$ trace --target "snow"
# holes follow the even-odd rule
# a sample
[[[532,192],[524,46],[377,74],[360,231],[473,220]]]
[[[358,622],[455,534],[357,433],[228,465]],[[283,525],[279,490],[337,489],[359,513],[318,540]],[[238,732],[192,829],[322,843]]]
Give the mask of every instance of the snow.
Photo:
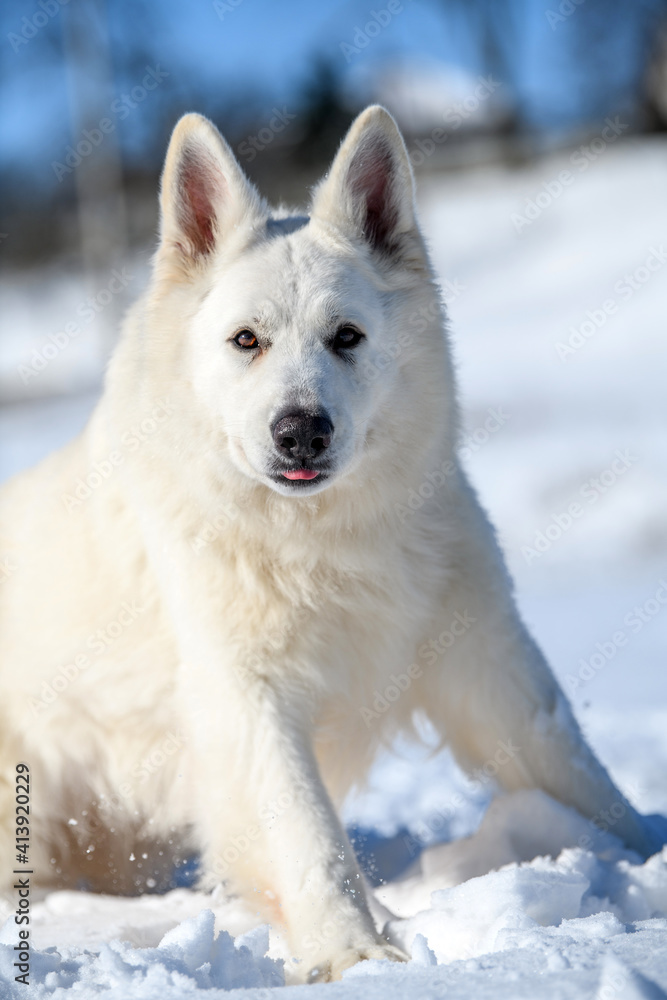
[[[667,219],[664,185],[667,143],[621,138],[581,171],[564,155],[512,170],[493,166],[447,177],[431,174],[421,180],[421,214],[448,297],[464,410],[468,469],[499,531],[514,576],[520,608],[558,675],[592,744],[632,802],[645,813],[667,814],[667,708],[664,660],[667,614],[661,580],[667,580],[667,456],[664,336],[667,308],[667,265],[658,267],[628,295],[617,290],[625,275],[639,275],[653,248],[662,251]],[[372,872],[375,919],[413,958],[407,965],[367,962],[348,970],[340,984],[297,987],[286,944],[274,929],[258,928],[256,914],[241,902],[180,887],[165,895],[123,899],[72,892],[52,893],[33,903],[31,991],[13,982],[15,932],[9,903],[0,913],[0,996],[141,998],[147,1000],[204,995],[255,998],[304,995],[391,1000],[402,996],[487,1000],[599,1000],[667,997],[667,849],[642,864],[615,839],[538,791],[494,798],[494,785],[485,775],[465,776],[426,731],[424,748],[400,741],[375,763],[367,789],[349,798],[344,815]],[[100,316],[23,391],[16,369],[75,315],[87,292],[74,276],[14,279],[4,302],[13,333],[0,350],[0,380],[17,402],[0,409],[0,477],[32,464],[81,428],[93,406],[110,312]],[[511,219],[565,168],[575,180],[519,232]],[[525,554],[573,501],[584,511],[537,555]],[[619,307],[562,359],[557,350],[612,298]],[[622,475],[609,473],[617,453],[631,455]],[[75,395],[24,398],[44,386]],[[493,433],[484,428],[490,410],[506,415]],[[145,265],[129,265],[134,295]]]
[[[598,834],[594,851],[571,845],[591,834],[590,823],[538,791],[526,791],[495,800],[478,831],[468,839],[425,850],[412,873],[373,892],[378,912],[394,911],[384,928],[390,940],[413,956],[407,967],[379,961],[365,962],[345,972],[340,996],[350,998],[373,996],[372,976],[387,996],[394,988],[415,990],[428,983],[429,996],[485,996],[485,988],[493,980],[494,997],[511,997],[528,985],[541,996],[582,996],[613,982],[632,983],[639,997],[663,996],[654,983],[667,984],[664,954],[667,937],[667,848],[643,864],[608,833]],[[33,908],[31,997],[56,999],[79,995],[148,999],[207,994],[213,997],[241,987],[245,997],[267,997],[267,989],[287,984],[283,995],[289,996],[293,967],[284,941],[266,925],[239,932],[253,916],[238,901],[225,899],[220,890],[211,896],[179,888],[166,895],[123,900],[71,892],[53,893]],[[8,999],[21,996],[22,986],[12,984],[16,929],[10,916],[0,934],[0,979]],[[553,856],[535,855],[538,843]],[[550,993],[551,983],[566,992]]]
[[[240,987],[268,987],[284,985],[281,963],[264,956],[268,947],[269,927],[259,927],[234,940],[226,931],[215,932],[215,917],[211,909],[202,909],[197,915],[184,921],[166,933],[155,947],[137,948],[126,942],[117,940],[102,944],[97,954],[72,949],[37,951],[32,956],[31,983],[35,995],[59,997],[73,989],[91,996],[102,993],[108,995],[110,988],[124,991],[119,995],[142,997],[155,996],[175,986],[181,995],[215,989],[227,991]],[[9,982],[13,979],[14,929],[9,925],[3,930],[3,938],[9,938],[9,943],[0,944],[1,981]],[[16,985],[16,995],[20,997],[22,986]]]

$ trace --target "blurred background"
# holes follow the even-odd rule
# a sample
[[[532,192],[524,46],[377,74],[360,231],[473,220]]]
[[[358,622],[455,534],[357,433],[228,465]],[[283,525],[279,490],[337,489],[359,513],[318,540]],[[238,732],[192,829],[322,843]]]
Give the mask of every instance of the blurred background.
[[[667,4],[664,0],[324,0],[194,0],[186,5],[169,0],[9,0],[0,11],[1,217],[0,478],[25,468],[78,432],[95,403],[123,311],[145,286],[157,230],[157,184],[170,131],[181,114],[192,109],[208,115],[223,131],[251,179],[274,201],[304,202],[358,110],[379,101],[394,114],[404,133],[418,183],[420,213],[447,301],[461,384],[466,464],[500,532],[524,614],[543,645],[594,744],[635,801],[644,809],[667,809],[667,705],[664,652],[667,616],[667,456],[666,410],[667,220]],[[458,788],[467,804],[424,836],[443,838],[475,828],[490,789],[467,783],[445,754],[429,759],[406,747],[378,764],[372,792],[349,803],[349,821],[390,832],[439,812]],[[627,787],[640,759],[644,784]]]

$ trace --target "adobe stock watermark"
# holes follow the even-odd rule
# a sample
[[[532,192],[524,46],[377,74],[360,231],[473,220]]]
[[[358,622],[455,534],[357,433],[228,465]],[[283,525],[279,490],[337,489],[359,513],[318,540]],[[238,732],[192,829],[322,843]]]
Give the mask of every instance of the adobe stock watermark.
[[[70,0],[38,0],[38,9],[30,16],[24,16],[21,21],[21,33],[9,32],[7,38],[14,52],[18,53],[23,46],[28,44],[51,19],[58,15],[62,7],[68,4]]]
[[[342,935],[345,940],[349,940],[350,914],[346,907],[332,906],[328,908],[328,915],[326,919],[317,921],[317,931],[311,931],[301,937],[301,948],[312,955],[322,951],[331,940]],[[344,863],[351,857],[353,866],[356,870],[354,880],[350,877],[345,878],[342,887],[343,895],[355,902],[358,896],[363,900],[363,885],[357,859],[354,850],[350,850],[344,843],[338,843],[335,850],[338,860]],[[321,972],[317,965],[309,973],[309,982],[315,982]]]
[[[137,762],[130,773],[118,784],[117,789],[113,794],[101,793],[98,802],[101,811],[109,812],[120,809],[135,795],[137,788],[147,783],[154,775],[158,773],[171,757],[182,750],[187,741],[185,733],[180,729],[174,732],[170,730],[159,744],[155,744],[149,752]]]
[[[250,135],[240,142],[236,151],[249,163],[256,159],[257,153],[264,150],[278,135],[284,131],[288,124],[296,119],[296,114],[290,113],[284,105],[281,110],[275,106],[272,110],[272,116],[265,127],[261,128],[255,135]]]
[[[426,474],[421,484],[416,488],[409,488],[405,504],[394,503],[394,510],[402,524],[406,519],[424,506],[425,502],[434,497],[437,490],[441,489],[450,477],[457,473],[457,465],[452,459],[446,459],[438,467]],[[458,450],[459,457],[467,459],[487,443],[510,419],[510,414],[501,406],[488,410],[484,422],[462,438]]]
[[[30,698],[29,702],[33,715],[38,716],[56,702],[60,696],[79,676],[93,665],[95,658],[104,653],[140,617],[144,614],[146,609],[134,600],[122,602],[113,619],[90,634],[85,641],[86,652],[81,652],[72,657],[69,663],[65,664],[47,681],[41,683],[39,698]]]
[[[245,0],[213,0],[212,6],[220,20],[223,21],[226,15],[235,11]]]
[[[0,585],[7,581],[14,573],[18,568],[10,556],[2,556],[0,559]]]
[[[59,183],[96,149],[103,143],[105,136],[115,131],[117,127],[117,121],[124,121],[137,106],[145,100],[169,75],[168,71],[161,70],[159,64],[154,67],[147,66],[145,75],[140,84],[133,87],[129,93],[124,93],[110,104],[109,115],[102,117],[95,127],[83,130],[76,146],[70,145],[66,147],[63,161],[52,161],[51,166]]]
[[[317,930],[304,935],[301,942],[303,949],[312,954],[320,951],[334,938],[349,929],[349,915],[343,908],[331,907],[327,919],[317,924]],[[319,972],[317,965],[310,974],[314,982]],[[344,859],[345,848],[341,844],[339,858]],[[347,889],[348,894],[354,896],[355,890]]]
[[[326,580],[318,589],[314,600],[307,605],[296,606],[291,611],[284,625],[267,636],[260,647],[246,653],[242,662],[235,665],[234,672],[241,685],[245,685],[250,680],[255,679],[284,647],[289,638],[308,620],[309,616],[316,614],[326,601],[341,593],[342,586],[334,580]]]
[[[402,839],[412,858],[417,855],[447,828],[447,824],[456,816],[467,801],[467,797],[461,792],[456,792],[444,805],[430,813],[428,818],[420,821],[418,826]],[[512,738],[508,736],[504,741],[498,740],[496,752],[480,766],[465,776],[469,796],[476,790],[488,785],[496,779],[501,769],[513,760],[521,751],[521,747],[514,745]]]
[[[629,128],[629,124],[621,122],[619,116],[607,118],[599,136],[575,150],[569,157],[570,164],[578,170],[577,174],[568,169],[562,169],[556,177],[543,183],[540,191],[531,199],[526,199],[522,213],[515,212],[510,215],[510,220],[518,234],[531,225],[571,186],[579,175],[587,170],[606,150],[613,143]]]
[[[599,834],[613,833],[616,825],[627,813],[627,807],[624,801],[616,800],[610,804],[609,809],[601,810],[586,822]],[[597,836],[583,833],[577,840],[577,846],[584,850],[595,850]],[[626,785],[628,793],[638,800],[647,790],[638,783],[630,785]]]
[[[352,42],[340,42],[340,49],[348,64],[358,55],[368,47],[372,40],[391,24],[395,17],[405,11],[405,4],[400,0],[388,0],[387,5],[379,9],[371,9],[368,14],[368,20],[362,25],[355,25],[354,33],[352,37]]]
[[[415,344],[415,338],[422,334],[434,323],[441,321],[441,308],[439,302],[434,302],[429,305],[422,306],[409,317],[408,328],[402,330],[394,344],[383,346],[372,359],[365,360],[360,368],[360,372],[366,384],[370,384],[378,378],[402,355],[403,351]],[[443,300],[448,305],[457,299],[468,288],[457,278],[451,280],[447,279],[440,286]]]
[[[558,341],[555,345],[556,352],[561,361],[566,361],[587,343],[604,327],[608,320],[618,312],[619,307],[630,299],[649,282],[653,275],[667,263],[667,251],[662,244],[657,247],[650,247],[648,255],[643,262],[631,272],[625,274],[615,282],[613,288],[618,297],[606,299],[599,308],[586,311],[586,318],[577,326],[573,325],[569,329],[570,335],[566,341]]]
[[[157,400],[149,415],[120,434],[120,447],[113,450],[105,457],[95,462],[92,470],[87,474],[78,478],[69,493],[62,493],[60,499],[68,513],[82,506],[105,481],[109,480],[117,468],[123,465],[128,454],[134,454],[157,432],[174,413],[174,406],[167,397]]]
[[[492,76],[479,77],[476,86],[469,96],[451,105],[443,114],[444,127],[435,127],[426,138],[415,140],[414,147],[409,150],[408,154],[413,167],[419,167],[434,153],[437,147],[443,145],[456,130],[479,109],[480,105],[484,102],[502,86],[501,82],[494,80]]]
[[[606,953],[600,973],[600,980],[592,1000],[616,1000],[625,996],[631,995],[630,991],[637,995],[636,977],[630,971],[613,953]],[[656,987],[656,992],[651,991],[655,997],[659,995]],[[642,985],[639,989],[644,992],[646,988]],[[650,996],[650,992],[644,994]]]
[[[557,25],[564,22],[575,13],[580,6],[586,1],[584,0],[562,0],[556,10],[549,9],[545,13],[547,21],[552,30],[556,29]]]
[[[624,629],[617,629],[606,639],[595,644],[595,650],[586,658],[580,658],[578,666],[577,674],[566,674],[566,682],[570,695],[597,676],[603,668],[615,658],[619,650],[627,645],[628,640],[639,632],[667,608],[667,582],[664,578],[658,581],[658,587],[654,594],[641,604],[633,607],[623,618]]]
[[[412,685],[412,683],[423,675],[423,667],[418,663],[409,664],[406,672],[390,675],[389,682],[382,691],[374,690],[371,706],[363,706],[358,709],[367,728],[389,710]],[[463,613],[456,611],[448,628],[442,631],[438,637],[420,645],[417,656],[431,666],[438,662],[439,657],[455,644],[458,639],[467,633],[477,620],[464,609]]]
[[[553,515],[548,525],[542,530],[536,532],[531,545],[522,546],[521,552],[527,564],[531,564],[551,549],[554,544],[571,528],[574,523],[582,518],[590,507],[594,505],[615,486],[618,482],[639,459],[630,453],[629,449],[622,450],[618,449],[610,465],[595,476],[586,481],[581,487],[579,493],[586,502],[587,506],[578,501],[571,502],[565,510]]]
[[[195,553],[199,553],[220,537],[230,522],[234,522],[240,516],[241,508],[234,500],[220,505],[215,514],[203,524],[198,533],[191,541],[191,548]]]
[[[294,792],[285,790],[273,799],[261,805],[257,814],[257,823],[248,825],[240,832],[230,837],[226,845],[218,850],[211,856],[207,873],[219,879],[224,878],[231,868],[266,832],[269,828],[270,824],[290,809],[295,801]]]
[[[62,329],[48,335],[48,342],[40,349],[32,348],[30,362],[17,365],[17,372],[24,385],[37,376],[83,332],[83,328],[100,315],[116,296],[121,293],[135,277],[124,267],[119,270],[115,269],[111,272],[111,277],[107,284],[93,295],[86,298],[76,308],[75,315],[81,319],[81,323],[73,321],[66,323]]]

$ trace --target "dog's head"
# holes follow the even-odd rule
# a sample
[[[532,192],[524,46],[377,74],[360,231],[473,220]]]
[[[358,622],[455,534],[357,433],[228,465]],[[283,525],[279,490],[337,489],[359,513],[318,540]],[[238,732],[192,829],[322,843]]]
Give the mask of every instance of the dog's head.
[[[313,494],[380,460],[392,464],[391,452],[400,442],[417,452],[429,430],[422,422],[434,419],[423,408],[442,385],[442,365],[446,363],[439,305],[415,216],[413,178],[404,143],[391,116],[381,107],[371,107],[356,119],[328,174],[316,190],[309,215],[272,214],[244,176],[228,145],[205,118],[188,114],[177,125],[170,144],[162,184],[162,240],[157,259],[157,289],[165,289],[183,332],[182,373],[226,442],[226,452],[238,470],[285,496]]]

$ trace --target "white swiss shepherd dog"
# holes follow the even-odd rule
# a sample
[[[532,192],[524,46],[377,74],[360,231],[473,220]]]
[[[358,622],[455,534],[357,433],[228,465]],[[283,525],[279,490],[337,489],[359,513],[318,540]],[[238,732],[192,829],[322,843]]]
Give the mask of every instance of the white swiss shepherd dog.
[[[617,817],[613,831],[644,857],[659,847],[646,819],[638,815],[591,752],[551,671],[516,613],[510,582],[491,527],[457,460],[458,408],[439,290],[415,214],[414,184],[405,145],[392,117],[379,106],[358,116],[305,215],[271,210],[245,178],[229,147],[211,123],[194,113],[182,118],[173,132],[163,176],[161,238],[149,289],[131,311],[109,368],[104,394],[84,432],[68,446],[4,486],[1,497],[0,553],[5,560],[0,631],[2,704],[0,873],[14,879],[16,763],[26,761],[32,774],[31,867],[42,883],[130,893],[161,886],[176,857],[199,852],[203,886],[224,881],[282,928],[305,979],[334,979],[359,959],[405,957],[382,937],[370,915],[362,878],[336,809],[350,788],[362,780],[380,744],[411,726],[415,712],[425,713],[466,768],[482,767],[508,739],[517,749],[497,772],[504,789],[539,788],[594,821],[607,810]],[[427,483],[421,508],[407,503]],[[375,693],[387,690],[391,697],[374,710]]]

